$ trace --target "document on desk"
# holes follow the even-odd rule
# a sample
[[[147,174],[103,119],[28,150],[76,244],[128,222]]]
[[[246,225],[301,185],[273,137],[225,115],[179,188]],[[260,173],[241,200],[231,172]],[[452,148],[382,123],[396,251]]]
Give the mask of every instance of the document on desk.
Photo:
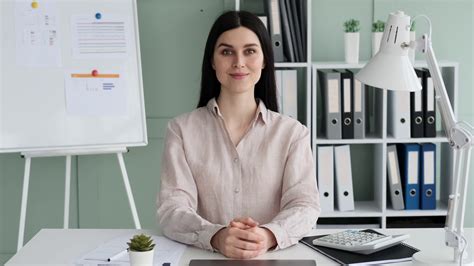
[[[127,252],[124,252],[128,247],[126,243],[130,241],[134,234],[126,234],[106,242],[85,254],[76,260],[75,265],[81,265],[85,266],[92,265],[129,265],[129,256]],[[165,237],[157,236],[152,236],[153,240],[156,245],[154,249],[154,259],[153,264],[161,266],[164,263],[170,263],[170,265],[178,265],[181,257],[187,246],[171,240]],[[110,257],[115,258],[111,261],[107,261]]]

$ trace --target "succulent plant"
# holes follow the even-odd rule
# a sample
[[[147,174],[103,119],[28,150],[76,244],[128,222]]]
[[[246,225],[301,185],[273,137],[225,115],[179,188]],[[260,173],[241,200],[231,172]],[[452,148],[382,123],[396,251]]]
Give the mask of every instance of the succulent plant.
[[[377,22],[373,22],[372,27],[372,32],[383,32],[385,27],[385,22],[384,22],[380,20],[375,21]]]
[[[359,20],[354,19],[350,19],[344,22],[344,28],[345,32],[359,32],[360,30],[360,24]]]
[[[155,246],[151,237],[144,234],[139,234],[141,235],[134,235],[130,240],[130,242],[127,242],[130,251],[136,251],[141,252],[153,250]]]

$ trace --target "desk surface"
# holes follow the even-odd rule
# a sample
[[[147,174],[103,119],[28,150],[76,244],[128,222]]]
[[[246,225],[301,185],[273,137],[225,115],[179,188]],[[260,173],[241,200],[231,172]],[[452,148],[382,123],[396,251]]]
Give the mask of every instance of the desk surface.
[[[42,265],[73,265],[77,258],[95,248],[99,245],[113,238],[127,233],[131,233],[141,231],[151,234],[156,234],[156,232],[144,230],[122,229],[42,229],[39,233],[32,238],[21,250],[6,263],[6,265],[23,265],[27,264]],[[439,228],[433,229],[376,229],[384,234],[402,234],[406,233],[410,234],[410,238],[404,242],[425,251],[439,252],[442,251],[451,252],[453,250],[444,246],[444,229]],[[273,252],[269,252],[256,259],[315,259],[318,265],[337,265],[336,263],[322,255],[301,244],[298,244],[286,249]],[[181,258],[180,265],[189,265],[190,259],[221,259],[225,258],[221,254],[213,253],[193,247],[188,247]],[[473,228],[466,228],[465,235],[470,245],[469,250],[470,254],[474,252],[474,245],[473,238],[474,232]],[[313,231],[311,235],[331,233],[341,231],[341,229],[318,229]],[[60,251],[51,252],[52,242],[55,249],[60,248]],[[401,265],[411,265],[406,263]]]

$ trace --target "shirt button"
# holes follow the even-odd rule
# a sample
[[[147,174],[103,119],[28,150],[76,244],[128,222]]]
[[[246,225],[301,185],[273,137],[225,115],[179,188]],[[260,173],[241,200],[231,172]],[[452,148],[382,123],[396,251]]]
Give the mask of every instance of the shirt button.
[[[240,190],[241,189],[237,188],[235,189],[234,190],[234,191],[236,194],[240,192]]]
[[[239,159],[240,158],[235,157],[237,158],[234,158],[233,162],[234,160],[234,163],[238,163]]]

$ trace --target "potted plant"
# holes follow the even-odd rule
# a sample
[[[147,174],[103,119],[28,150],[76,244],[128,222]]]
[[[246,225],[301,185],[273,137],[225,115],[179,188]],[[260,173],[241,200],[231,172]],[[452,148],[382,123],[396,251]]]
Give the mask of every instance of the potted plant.
[[[360,24],[359,20],[352,19],[348,19],[344,24],[345,36],[344,34],[345,48],[345,59],[346,63],[358,63],[359,59],[359,38]]]
[[[416,41],[416,33],[415,28],[415,24],[414,20],[411,24],[410,31],[410,41]],[[412,64],[413,65],[414,65],[415,59],[415,49],[409,49],[408,54],[408,56]]]
[[[151,237],[144,234],[134,235],[127,244],[128,244],[129,248],[128,248],[130,260],[130,265],[134,266],[135,265],[153,265],[153,261],[154,249],[155,245]]]
[[[380,20],[375,21],[377,22],[373,22],[372,27],[372,56],[373,56],[379,51],[380,45],[382,38],[385,26],[385,22]]]

